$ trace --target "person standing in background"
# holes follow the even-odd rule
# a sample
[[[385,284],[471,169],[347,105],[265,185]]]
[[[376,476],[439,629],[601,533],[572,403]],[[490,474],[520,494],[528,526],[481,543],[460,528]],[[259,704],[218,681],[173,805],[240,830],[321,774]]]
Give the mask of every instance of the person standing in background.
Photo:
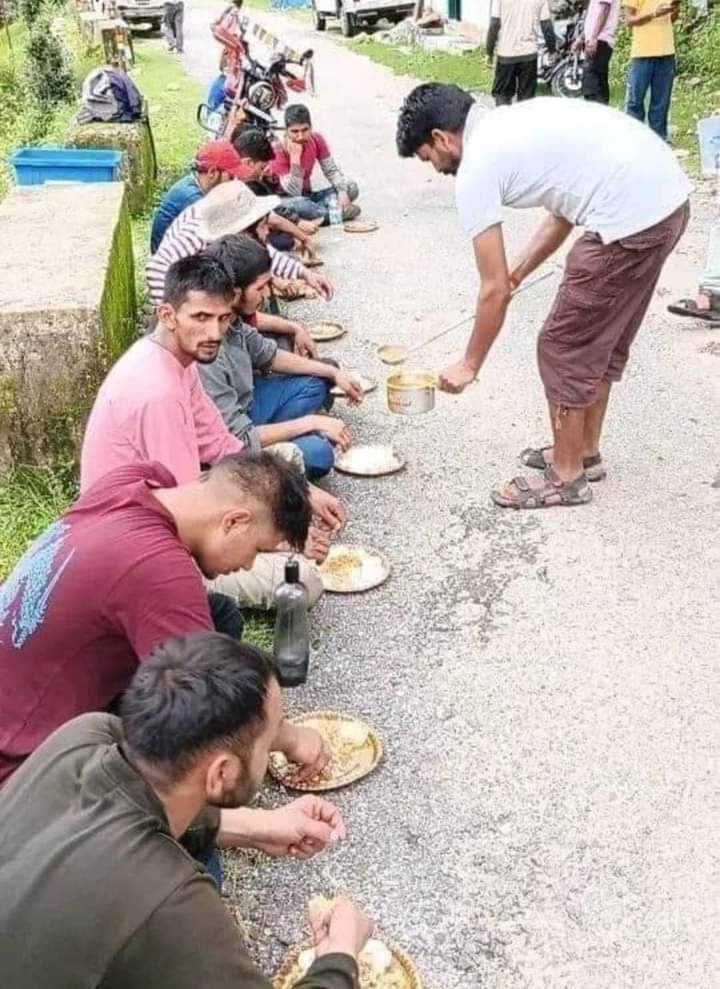
[[[556,54],[556,40],[547,0],[491,0],[490,21],[486,44],[486,51],[490,62],[496,54],[496,65],[492,93],[497,106],[512,104],[514,97],[519,101],[531,99],[535,96],[537,83],[538,38],[537,29],[539,24],[549,53]]]
[[[620,0],[590,0],[582,33],[575,44],[575,51],[584,51],[585,55],[582,92],[585,100],[598,102],[608,105],[610,96],[609,85],[609,67],[613,52],[620,11]]]
[[[167,43],[169,52],[173,53],[182,54],[184,49],[184,36],[183,32],[184,14],[184,3],[180,0],[180,2],[168,2],[164,3],[164,15],[163,22],[165,38]]]
[[[644,123],[646,118],[649,125],[661,139],[667,140],[667,125],[675,72],[675,51],[673,25],[679,15],[679,0],[668,3],[657,0],[632,0],[624,4],[625,19],[632,33],[631,59],[627,79],[626,104],[625,109],[627,113]],[[650,93],[649,107],[646,112],[646,98],[649,89]]]

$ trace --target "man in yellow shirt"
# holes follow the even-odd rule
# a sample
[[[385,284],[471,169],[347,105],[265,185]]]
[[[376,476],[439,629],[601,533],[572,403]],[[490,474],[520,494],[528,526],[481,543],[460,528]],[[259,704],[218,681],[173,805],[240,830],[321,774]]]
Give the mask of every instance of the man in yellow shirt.
[[[627,79],[626,112],[642,122],[646,120],[646,97],[649,89],[650,99],[647,114],[647,123],[663,140],[667,140],[667,123],[675,72],[675,52],[673,24],[679,15],[679,0],[632,0],[624,4],[625,19],[632,32],[631,60]]]

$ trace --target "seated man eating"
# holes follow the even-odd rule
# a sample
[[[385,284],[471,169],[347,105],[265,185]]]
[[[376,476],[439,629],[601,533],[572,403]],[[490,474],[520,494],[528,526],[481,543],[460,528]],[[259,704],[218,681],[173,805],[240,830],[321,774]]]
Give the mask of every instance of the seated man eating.
[[[271,169],[285,198],[284,205],[290,206],[304,219],[312,220],[321,219],[325,225],[329,222],[329,204],[333,195],[337,197],[345,221],[353,220],[360,215],[361,210],[355,201],[359,195],[357,183],[347,180],[333,158],[328,143],[322,135],[313,131],[311,116],[307,107],[301,104],[292,104],[285,109],[286,136],[284,142],[277,143],[274,148],[274,158]],[[318,164],[331,187],[318,191],[312,191],[312,172]]]
[[[234,178],[244,178],[244,168],[240,154],[229,141],[210,141],[198,149],[190,172],[177,181],[166,192],[155,211],[151,228],[150,247],[152,255],[157,251],[168,228],[183,211],[198,201],[215,187]]]
[[[214,189],[194,205],[185,210],[170,226],[158,251],[147,261],[146,274],[149,300],[155,307],[162,304],[166,276],[171,265],[180,260],[197,254],[215,240],[227,235],[251,231],[263,220],[269,223],[269,216],[280,201],[277,197],[258,197],[241,181],[233,181]],[[307,269],[297,261],[267,245],[272,261],[273,276],[283,280],[303,281],[327,300],[333,296],[333,287],[327,279]],[[258,315],[258,327],[261,331],[290,336],[300,352],[313,350],[308,334],[303,332],[303,345],[297,346],[298,325],[279,316],[263,313]]]
[[[346,450],[352,441],[343,420],[319,413],[327,407],[331,385],[336,384],[355,405],[363,400],[363,392],[348,375],[328,363],[308,359],[280,350],[274,342],[262,337],[248,321],[258,312],[270,284],[270,257],[266,248],[249,236],[235,235],[216,240],[204,253],[220,262],[231,277],[235,290],[234,311],[237,319],[230,325],[217,360],[199,366],[200,377],[207,393],[217,406],[229,430],[251,449],[289,440],[302,450],[307,477],[316,478],[327,474],[334,466],[334,446]]]
[[[267,135],[261,129],[244,126],[237,129],[232,138],[232,143],[242,162],[240,177],[257,196],[276,194],[276,183],[270,180],[270,165],[274,157],[273,147]],[[298,242],[288,233],[281,230],[273,230],[270,235],[270,241],[275,248],[281,251],[290,251],[297,248],[308,261],[315,258],[311,241]],[[308,237],[316,232],[322,224],[322,219],[311,220],[303,219],[289,206],[280,204],[274,209],[274,213],[291,221]]]
[[[228,431],[216,407],[206,396],[198,375],[198,365],[214,361],[233,315],[234,288],[226,269],[214,259],[197,254],[174,263],[166,275],[163,304],[158,308],[158,324],[153,333],[135,342],[111,368],[99,390],[87,423],[81,454],[81,489],[83,493],[113,468],[143,461],[161,462],[179,485],[196,480],[203,465],[212,465],[224,456],[244,449],[241,441]],[[214,582],[211,589],[231,596],[245,607],[272,608],[274,591],[284,577],[284,554],[264,552],[246,569],[240,569]],[[311,486],[310,496],[314,514],[335,529],[345,520],[341,503],[328,493]],[[322,592],[322,579],[310,559],[301,558],[301,578],[313,604]],[[323,559],[328,550],[330,537],[314,523],[305,546],[307,557]]]
[[[94,713],[78,717],[52,734],[3,790],[0,814],[3,854],[0,864],[0,983],[10,989],[271,989],[271,982],[253,964],[239,931],[206,870],[178,840],[191,826],[197,841],[226,843],[225,825],[261,814],[259,840],[237,842],[273,853],[307,857],[344,837],[343,819],[331,803],[309,796],[273,812],[244,810],[261,784],[283,720],[281,692],[267,657],[222,635],[210,634],[170,640],[141,666],[123,697],[119,717]],[[372,932],[372,922],[349,900],[341,896],[325,909],[310,911],[315,958],[307,973],[296,982],[297,989],[357,989],[357,957]],[[280,829],[269,819],[285,814]],[[295,807],[294,823],[286,813]]]
[[[0,783],[14,772],[54,730],[81,713],[109,709],[129,683],[140,662],[166,639],[226,626],[217,621],[203,579],[252,566],[257,555],[275,548],[281,540],[296,548],[305,543],[311,512],[306,481],[297,469],[267,452],[226,457],[207,473],[178,484],[168,469],[157,462],[133,462],[105,474],[32,544],[0,589]],[[275,744],[311,768],[324,758],[320,736],[287,722]]]

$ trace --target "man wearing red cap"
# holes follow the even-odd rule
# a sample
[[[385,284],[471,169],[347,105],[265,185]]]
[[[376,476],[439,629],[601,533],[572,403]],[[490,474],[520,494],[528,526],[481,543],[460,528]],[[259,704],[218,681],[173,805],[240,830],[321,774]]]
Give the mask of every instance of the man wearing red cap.
[[[151,232],[151,253],[155,253],[159,247],[165,232],[177,216],[200,199],[208,192],[220,184],[233,178],[244,178],[244,169],[241,157],[230,142],[217,140],[207,143],[198,150],[190,173],[175,183],[166,193],[155,212]]]

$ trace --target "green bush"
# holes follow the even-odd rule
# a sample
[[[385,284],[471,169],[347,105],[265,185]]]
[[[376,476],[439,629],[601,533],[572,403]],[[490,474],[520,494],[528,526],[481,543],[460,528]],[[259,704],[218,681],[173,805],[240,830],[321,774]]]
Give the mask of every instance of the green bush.
[[[74,95],[74,78],[64,45],[53,29],[51,14],[46,10],[33,24],[27,39],[25,71],[27,90],[41,114],[61,104],[69,101]]]
[[[677,66],[678,76],[698,77],[704,81],[714,80],[720,89],[720,7],[715,7],[707,17],[699,18],[696,10],[688,1],[684,0],[679,18],[675,25],[675,35]],[[631,37],[631,30],[623,26],[618,33],[611,66],[612,79],[615,84],[623,85],[630,57]]]
[[[21,15],[28,25],[32,25],[39,17],[44,5],[44,0],[20,0],[19,7]]]

